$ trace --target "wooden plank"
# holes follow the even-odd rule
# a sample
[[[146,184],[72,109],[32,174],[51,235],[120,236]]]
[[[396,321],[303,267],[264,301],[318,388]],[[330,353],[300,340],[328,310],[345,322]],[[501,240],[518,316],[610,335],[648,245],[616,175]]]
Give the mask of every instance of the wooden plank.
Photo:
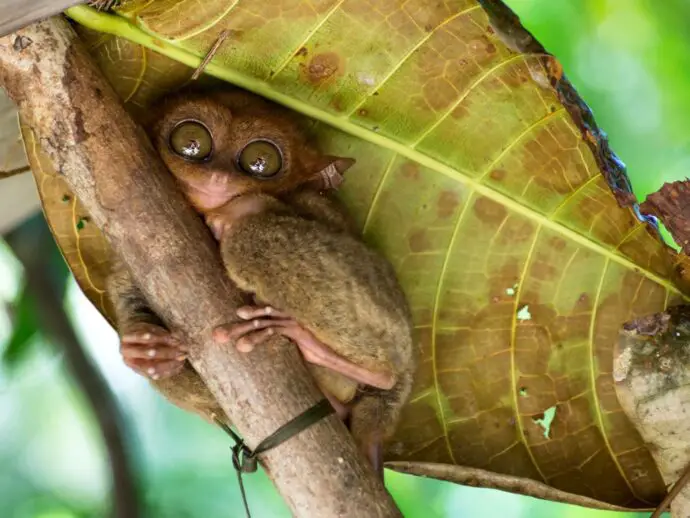
[[[44,19],[59,13],[70,7],[80,4],[85,3],[85,0],[0,0],[0,36],[4,36],[34,22]]]

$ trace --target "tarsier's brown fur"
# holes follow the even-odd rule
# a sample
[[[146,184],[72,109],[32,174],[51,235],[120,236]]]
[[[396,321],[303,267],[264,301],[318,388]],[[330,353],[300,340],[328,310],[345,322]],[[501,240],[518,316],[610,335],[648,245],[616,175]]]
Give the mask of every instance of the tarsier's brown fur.
[[[307,364],[322,390],[351,405],[350,429],[360,444],[389,437],[410,392],[416,361],[409,308],[391,265],[360,240],[341,205],[323,191],[318,173],[333,163],[345,164],[342,159],[320,155],[307,141],[290,112],[242,91],[172,95],[156,109],[147,125],[151,139],[192,204],[204,216],[220,213],[235,200],[257,198],[261,203],[261,210],[231,221],[220,239],[221,254],[229,276],[243,291],[289,315],[340,356],[373,372],[389,372],[394,382],[390,390],[364,386],[347,377],[319,365]],[[169,340],[179,354],[185,349],[168,334],[159,318],[153,313],[125,269],[119,262],[110,277],[109,291],[116,308],[119,336],[144,332],[151,343]],[[152,381],[163,394],[179,406],[206,417],[223,412],[188,362],[179,362],[182,356],[165,358],[160,379]],[[214,152],[209,162],[191,162],[176,154],[169,146],[169,133],[179,121],[187,119],[202,121],[213,136]],[[237,155],[246,143],[258,138],[269,139],[282,150],[283,170],[273,179],[256,179],[237,168]],[[145,355],[129,363],[142,373]]]

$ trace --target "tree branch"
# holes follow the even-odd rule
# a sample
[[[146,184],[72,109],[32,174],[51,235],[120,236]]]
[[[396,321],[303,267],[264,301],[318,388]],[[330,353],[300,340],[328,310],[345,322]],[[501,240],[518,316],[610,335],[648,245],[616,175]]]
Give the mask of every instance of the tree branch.
[[[123,416],[113,394],[97,368],[83,350],[64,309],[63,292],[49,273],[52,263],[49,258],[56,255],[55,245],[42,216],[37,216],[37,222],[31,221],[6,235],[6,240],[25,269],[27,291],[34,303],[41,331],[63,352],[69,368],[83,395],[89,403],[98,423],[108,454],[112,479],[112,516],[118,518],[137,518],[141,516],[136,475],[131,461],[134,457],[131,450],[125,446],[126,431]]]
[[[148,300],[168,325],[184,334],[192,347],[191,358],[194,366],[245,439],[250,448],[322,398],[294,346],[281,337],[247,355],[214,344],[210,334],[215,326],[237,319],[234,312],[242,300],[222,268],[217,246],[201,220],[187,203],[142,130],[128,116],[111,87],[105,81],[66,22],[56,17],[0,39],[0,79],[11,98],[18,104],[21,116],[34,129],[41,145],[109,241],[122,256]],[[299,517],[363,516],[401,516],[388,493],[362,458],[343,424],[332,415],[262,456],[263,465],[294,514]]]
[[[532,479],[497,473],[477,468],[456,465],[428,462],[391,461],[384,463],[386,467],[398,472],[447,481],[471,487],[479,487],[499,490],[555,502],[570,504],[595,509],[614,511],[630,511],[630,509],[610,504],[588,497],[556,489],[545,484]]]

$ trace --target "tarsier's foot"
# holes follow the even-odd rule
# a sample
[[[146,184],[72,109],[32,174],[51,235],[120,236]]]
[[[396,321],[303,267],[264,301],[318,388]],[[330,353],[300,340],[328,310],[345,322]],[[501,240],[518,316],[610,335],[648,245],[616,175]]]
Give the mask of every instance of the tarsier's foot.
[[[154,324],[144,323],[139,323],[126,328],[121,336],[120,351],[126,364],[138,373],[151,379],[156,380],[172,376],[180,372],[186,359],[186,346],[181,340],[165,328]]]
[[[336,353],[328,346],[315,337],[310,331],[286,314],[270,306],[246,306],[237,310],[237,315],[246,322],[228,324],[217,327],[214,331],[214,339],[218,342],[224,343],[232,341],[240,352],[249,352],[275,334],[279,334],[292,340],[300,349],[305,361],[328,368],[360,383],[383,389],[390,389],[394,386],[396,381],[394,375],[389,372],[381,372],[369,370],[346,359]]]

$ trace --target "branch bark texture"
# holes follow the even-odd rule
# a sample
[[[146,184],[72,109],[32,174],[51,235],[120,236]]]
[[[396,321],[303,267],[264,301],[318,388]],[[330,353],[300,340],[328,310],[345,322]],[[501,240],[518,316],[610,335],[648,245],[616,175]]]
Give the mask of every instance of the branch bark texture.
[[[669,487],[679,479],[690,463],[690,453],[688,449],[690,436],[690,306],[678,306],[670,308],[665,312],[639,318],[625,324],[620,332],[618,344],[614,352],[614,375],[616,393],[624,411],[640,433],[655,459],[665,483]],[[690,488],[686,485],[671,503],[672,516],[678,518],[690,516]]]
[[[234,312],[241,302],[238,291],[228,280],[211,234],[180,192],[144,133],[127,114],[112,88],[108,85],[65,20],[57,16],[0,39],[0,80],[58,171],[64,177],[116,251],[120,253],[146,297],[168,325],[184,334],[192,347],[192,363],[251,448],[321,398],[295,347],[281,337],[247,355],[214,344],[210,335],[214,327],[236,319]],[[401,516],[389,494],[360,456],[344,425],[332,415],[262,456],[262,464],[296,517],[356,516],[360,517]]]

